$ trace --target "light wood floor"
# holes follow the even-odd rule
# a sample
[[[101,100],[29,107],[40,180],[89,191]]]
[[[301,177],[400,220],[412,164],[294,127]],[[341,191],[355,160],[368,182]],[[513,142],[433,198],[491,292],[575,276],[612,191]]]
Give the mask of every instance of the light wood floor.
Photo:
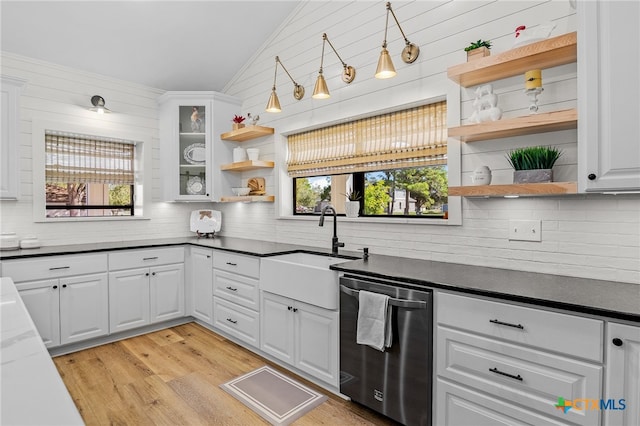
[[[361,406],[342,399],[296,376],[224,338],[194,323],[184,325],[54,358],[55,363],[74,401],[87,425],[246,425],[269,424],[221,389],[219,385],[263,365],[268,364],[328,396],[328,400],[296,421],[294,425],[391,425],[395,423]]]

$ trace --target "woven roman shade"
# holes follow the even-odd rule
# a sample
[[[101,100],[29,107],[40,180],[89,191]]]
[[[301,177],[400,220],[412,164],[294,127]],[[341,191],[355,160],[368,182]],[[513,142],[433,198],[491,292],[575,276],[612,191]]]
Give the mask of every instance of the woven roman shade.
[[[134,157],[135,145],[119,140],[58,132],[47,130],[45,134],[45,148],[46,154],[45,175],[47,183],[93,183],[131,185],[135,184],[134,167]]]
[[[288,136],[288,174],[293,177],[297,177],[338,174],[432,165],[444,165],[447,161],[446,101],[367,118]]]

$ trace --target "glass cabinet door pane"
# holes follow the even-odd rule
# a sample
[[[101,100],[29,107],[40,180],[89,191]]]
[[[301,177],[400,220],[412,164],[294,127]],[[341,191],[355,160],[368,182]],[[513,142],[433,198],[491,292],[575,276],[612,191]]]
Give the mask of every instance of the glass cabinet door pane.
[[[190,106],[179,106],[179,153],[180,157],[179,161],[180,167],[179,191],[180,195],[196,196],[201,195],[205,195],[209,192],[206,186],[206,136],[205,117],[206,115],[205,106],[202,105]]]

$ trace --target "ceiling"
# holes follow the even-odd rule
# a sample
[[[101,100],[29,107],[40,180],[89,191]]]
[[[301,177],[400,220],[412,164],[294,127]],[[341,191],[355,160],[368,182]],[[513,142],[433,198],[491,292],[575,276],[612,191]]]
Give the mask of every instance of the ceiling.
[[[1,48],[5,51],[164,90],[208,90],[223,91],[225,86],[243,66],[263,45],[300,2],[296,1],[154,1],[150,0],[126,1],[13,1],[1,0]]]

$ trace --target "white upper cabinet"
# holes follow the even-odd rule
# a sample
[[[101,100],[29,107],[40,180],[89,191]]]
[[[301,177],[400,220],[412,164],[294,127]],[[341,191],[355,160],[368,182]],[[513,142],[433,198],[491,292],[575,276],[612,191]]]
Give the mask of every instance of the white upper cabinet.
[[[638,25],[640,18],[640,3],[635,1],[577,1],[579,22],[578,37],[578,79],[579,103],[578,112],[579,170],[578,183],[580,192],[621,191],[640,191],[640,77],[640,29]]]
[[[1,116],[0,133],[0,199],[17,199],[19,191],[19,107],[20,93],[25,81],[21,79],[5,76],[1,76],[1,99],[0,112]]]
[[[163,198],[167,201],[216,201],[219,197],[220,180],[219,165],[228,161],[230,155],[223,153],[219,134],[229,128],[233,115],[239,113],[240,101],[234,98],[214,92],[167,92],[159,98],[160,114],[160,146],[161,154]]]

